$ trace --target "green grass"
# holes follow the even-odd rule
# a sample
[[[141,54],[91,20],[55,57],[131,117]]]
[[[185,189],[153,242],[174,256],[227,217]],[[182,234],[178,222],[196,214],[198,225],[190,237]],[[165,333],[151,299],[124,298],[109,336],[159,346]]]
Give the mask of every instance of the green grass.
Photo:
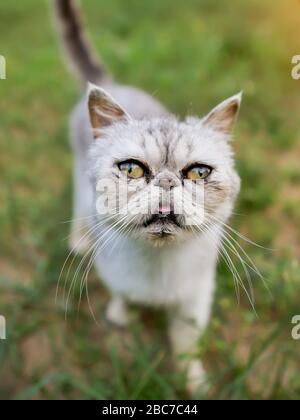
[[[175,114],[183,115],[187,112],[202,114],[223,99],[243,89],[245,94],[235,141],[238,165],[243,182],[242,191],[232,225],[256,242],[273,250],[265,250],[240,242],[264,275],[270,294],[260,279],[253,278],[258,319],[243,293],[238,305],[231,275],[224,264],[220,263],[215,305],[210,327],[198,347],[208,371],[211,387],[208,395],[199,397],[222,399],[298,399],[300,394],[299,359],[300,342],[291,339],[291,318],[300,312],[299,259],[300,255],[299,168],[299,82],[291,79],[291,57],[299,52],[299,4],[293,0],[283,2],[271,0],[262,1],[172,0],[117,0],[105,1],[85,0],[84,9],[93,42],[117,80],[144,88],[168,105]],[[36,0],[16,1],[0,3],[0,53],[7,58],[7,80],[1,80],[0,181],[0,314],[6,315],[8,340],[0,342],[0,398],[185,398],[184,377],[174,371],[170,359],[163,314],[146,311],[127,332],[114,331],[105,322],[104,311],[108,296],[93,272],[89,281],[89,294],[99,325],[93,321],[85,298],[77,311],[78,291],[71,297],[67,320],[61,295],[55,305],[55,290],[61,267],[68,253],[66,239],[69,229],[68,223],[61,223],[71,218],[71,157],[67,136],[67,120],[69,111],[79,96],[79,90],[62,63],[46,3]]]

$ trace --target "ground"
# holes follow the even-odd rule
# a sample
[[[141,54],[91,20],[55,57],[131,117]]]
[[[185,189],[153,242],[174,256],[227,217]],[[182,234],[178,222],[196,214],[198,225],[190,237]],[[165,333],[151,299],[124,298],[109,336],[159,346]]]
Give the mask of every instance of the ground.
[[[300,396],[299,358],[300,342],[291,339],[292,317],[300,312],[299,296],[300,220],[300,175],[299,82],[291,78],[291,57],[299,52],[299,3],[295,0],[242,1],[192,0],[184,2],[177,0],[117,0],[105,1],[85,0],[84,10],[93,42],[117,80],[144,88],[162,101],[176,114],[203,114],[220,101],[240,90],[244,90],[244,100],[234,139],[238,167],[242,178],[242,191],[231,225],[267,250],[238,239],[265,278],[265,283],[253,275],[256,315],[244,293],[238,304],[232,277],[225,264],[220,261],[215,304],[210,327],[198,347],[209,374],[210,390],[208,394],[198,393],[201,398],[250,399],[254,398],[293,399]],[[66,318],[62,287],[55,304],[56,286],[61,268],[68,254],[67,243],[71,213],[71,157],[67,136],[68,113],[80,94],[78,86],[66,70],[60,54],[47,3],[36,0],[4,2],[0,4],[0,53],[7,59],[7,80],[0,80],[1,99],[0,156],[0,228],[1,236],[0,271],[0,314],[6,316],[8,340],[0,342],[0,398],[124,398],[159,399],[185,397],[183,376],[174,371],[169,355],[163,314],[143,310],[128,331],[113,330],[103,318],[108,295],[92,271],[89,280],[89,295],[97,323],[91,315],[86,296],[78,310],[79,286],[71,296]],[[239,260],[235,260],[242,277],[246,280]],[[79,257],[70,269],[72,274],[80,262]]]

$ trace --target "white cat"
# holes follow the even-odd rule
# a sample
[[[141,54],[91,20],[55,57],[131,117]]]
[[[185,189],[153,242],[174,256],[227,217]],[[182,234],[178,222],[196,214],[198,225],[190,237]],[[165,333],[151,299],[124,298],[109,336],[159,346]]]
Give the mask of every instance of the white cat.
[[[93,260],[101,278],[113,296],[107,310],[108,319],[119,325],[126,325],[129,320],[127,303],[133,302],[166,308],[169,320],[169,334],[176,361],[186,370],[188,387],[191,392],[204,382],[204,372],[201,362],[197,357],[197,343],[209,320],[215,285],[215,275],[223,223],[229,219],[240,187],[240,180],[235,169],[230,139],[241,101],[241,93],[223,102],[202,119],[190,118],[180,122],[153,98],[137,89],[117,84],[108,77],[102,66],[92,57],[81,27],[78,13],[73,0],[56,0],[55,4],[65,44],[74,65],[85,84],[89,81],[99,85],[89,84],[88,99],[84,98],[74,110],[71,121],[71,140],[75,155],[74,176],[74,221],[71,237],[71,247],[78,251],[85,252],[91,247]],[[113,188],[104,189],[98,188],[102,181],[108,182]],[[106,216],[99,209],[104,202],[108,203]],[[204,193],[204,200],[195,200],[198,191]],[[125,213],[120,204],[128,199]],[[174,209],[179,202],[182,210],[179,214]],[[180,358],[176,356],[188,353],[190,358]],[[93,243],[90,242],[89,228],[93,233]]]

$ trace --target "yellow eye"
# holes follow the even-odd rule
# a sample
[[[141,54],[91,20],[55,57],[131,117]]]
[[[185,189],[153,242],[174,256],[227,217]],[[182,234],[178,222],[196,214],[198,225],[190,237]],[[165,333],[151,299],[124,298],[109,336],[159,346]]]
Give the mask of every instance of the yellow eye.
[[[138,163],[132,162],[123,162],[125,163],[120,163],[119,166],[120,171],[127,175],[129,178],[138,179],[143,177],[145,173],[144,169]]]
[[[205,165],[199,165],[191,168],[186,172],[186,178],[187,178],[194,181],[204,179],[208,177],[212,171],[212,168],[209,167]]]

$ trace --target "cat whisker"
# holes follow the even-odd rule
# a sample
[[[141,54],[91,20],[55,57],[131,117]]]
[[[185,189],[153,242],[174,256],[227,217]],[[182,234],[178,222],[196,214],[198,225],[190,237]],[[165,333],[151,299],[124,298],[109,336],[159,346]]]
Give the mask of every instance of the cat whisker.
[[[210,217],[214,218],[217,222],[221,224],[223,228],[222,233],[223,237],[225,236],[230,243],[234,248],[237,256],[240,260],[242,258],[237,250],[233,244],[234,243],[246,258],[247,262],[243,259],[245,265],[259,277],[262,281],[266,289],[272,298],[272,294],[267,284],[266,280],[257,267],[254,262],[244,249],[234,237],[225,229],[230,227],[224,223],[223,222],[218,220],[216,217],[210,216]],[[231,231],[235,233],[236,235],[240,237],[239,232],[232,228]]]
[[[74,252],[79,246],[83,240],[85,240],[88,236],[92,237],[92,236],[98,227],[102,225],[105,222],[101,221],[100,221],[90,228],[88,230],[77,242],[70,251],[64,263],[60,273],[56,289],[56,293],[55,302],[57,301],[58,296],[58,292],[61,279],[62,276],[65,268],[72,254],[74,254],[70,265],[67,272],[64,287],[63,296],[63,300],[65,300],[66,288],[66,284],[69,274],[71,268],[78,253],[78,251]]]
[[[247,268],[248,265],[240,255],[234,246],[227,238],[222,235],[221,240],[223,244],[223,246],[228,247],[231,252],[236,256],[242,265],[243,269],[245,273],[250,290],[251,297],[254,303],[255,298],[254,295],[254,291],[251,277]],[[225,243],[224,241],[225,239]]]
[[[221,242],[220,247],[220,251],[224,254],[227,261],[228,261],[229,265],[231,268],[231,272],[233,276],[236,281],[238,286],[241,286],[247,297],[250,303],[252,308],[256,315],[257,316],[258,316],[255,308],[254,299],[252,291],[252,287],[250,287],[250,294],[248,291],[244,284],[244,283],[236,267],[233,262],[233,261],[228,252],[226,248],[226,244],[223,243],[225,242]],[[212,235],[213,231],[208,229],[208,233]],[[238,291],[238,302],[240,302],[240,294]]]
[[[233,277],[236,294],[237,298],[238,304],[240,303],[240,297],[239,286],[242,281],[234,265],[232,260],[229,255],[225,250],[223,245],[218,243],[216,239],[212,236],[212,233],[209,226],[208,226],[204,224],[202,225],[203,229],[202,229],[197,225],[196,225],[199,230],[200,233],[205,233],[209,235],[211,241],[215,247],[218,253],[224,261],[226,265],[231,273]]]
[[[274,251],[274,249],[268,248],[256,243],[239,232],[235,229],[230,226],[224,222],[218,219],[217,217],[210,214],[208,215],[217,222],[222,224],[225,227],[235,234],[240,238],[252,245],[261,249],[263,249],[269,251]]]
[[[112,241],[115,237],[117,237],[119,232],[126,224],[123,222],[119,228],[114,232],[112,234],[102,245],[101,242],[103,239],[104,235],[101,236],[96,242],[88,264],[83,273],[80,285],[80,297],[79,301],[78,308],[79,309],[82,293],[84,286],[85,281],[87,281],[88,276],[92,266],[93,265],[95,260],[100,253],[104,250],[106,245]],[[115,223],[114,228],[117,227]]]
[[[66,312],[65,310],[66,314],[68,309],[68,304],[72,290],[75,286],[78,275],[81,268],[83,264],[86,260],[90,253],[94,248],[97,244],[97,242],[101,240],[110,232],[111,228],[110,228],[103,233],[94,244],[92,244],[82,258],[78,266],[71,282],[71,283],[67,297],[66,302]],[[103,223],[100,222],[99,224],[95,226],[95,230],[104,224],[108,222],[107,221],[106,219]],[[114,223],[116,224],[120,223],[120,220]]]
[[[69,252],[68,255],[65,260],[61,270],[60,273],[57,284],[55,298],[55,304],[57,301],[58,297],[58,293],[61,279],[65,268],[71,256],[74,252],[75,250],[85,238],[92,234],[93,232],[96,228],[96,226],[93,226],[82,236]],[[72,265],[75,258],[77,254],[77,251],[74,255],[71,264]],[[68,276],[68,272],[69,274],[70,266],[68,270],[67,276],[66,279]],[[64,289],[64,295],[65,293],[65,288],[66,284],[65,282]]]
[[[233,276],[235,284],[238,301],[238,303],[240,299],[240,295],[238,289],[238,285],[241,285],[247,296],[252,307],[255,312],[254,301],[254,294],[252,282],[251,277],[247,268],[248,265],[254,272],[258,271],[255,265],[253,267],[249,264],[242,258],[234,245],[230,239],[226,236],[227,232],[221,231],[221,243],[219,244],[220,248],[218,251],[224,260],[226,264],[230,270]],[[227,248],[236,255],[238,259],[241,263],[245,273],[250,290],[250,293],[245,287],[240,275],[237,270],[226,248]],[[201,232],[206,231],[210,235],[214,234],[208,225],[207,222],[205,222],[199,225],[196,219],[192,217],[192,219],[196,224],[197,227]],[[188,198],[186,198],[186,203],[190,205],[186,210],[191,210],[191,200]],[[214,241],[214,245],[215,245],[218,250],[218,245],[217,241]],[[247,256],[251,262],[253,261]],[[202,226],[202,228],[199,227]]]
[[[99,243],[95,248],[88,264],[87,268],[86,268],[81,281],[80,291],[80,295],[78,305],[78,310],[79,310],[82,297],[82,293],[84,288],[85,287],[87,294],[87,298],[88,296],[88,276],[91,268],[94,263],[95,260],[100,253],[104,250],[105,246],[105,244],[101,245],[101,247]],[[135,228],[134,224],[130,227],[127,233],[126,231],[128,227],[128,223],[123,223],[122,226],[115,231],[115,235],[112,235],[107,241],[111,242],[114,239],[115,244],[113,245],[114,247],[116,243],[121,234],[125,234],[124,239],[126,239],[127,234]],[[88,302],[89,304],[90,312],[91,312],[94,319],[95,319],[94,313],[91,307],[90,302]],[[132,222],[133,218],[130,222]]]
[[[95,224],[95,225],[88,229],[88,231],[78,240],[70,251],[63,265],[58,281],[57,288],[56,292],[58,292],[60,281],[62,275],[65,267],[71,256],[73,253],[73,257],[67,272],[66,277],[65,283],[64,285],[63,298],[65,301],[65,291],[67,279],[69,275],[70,270],[74,262],[76,257],[78,254],[78,249],[75,253],[74,251],[79,248],[79,246],[82,242],[84,240],[88,237],[90,236],[91,241],[92,240],[92,236],[99,226],[100,226],[105,223],[106,220],[111,218],[113,216],[107,216],[103,222],[101,221]]]
[[[94,215],[84,216],[86,217],[73,218],[59,222],[61,224],[65,224],[69,223],[76,222],[84,220],[94,219],[92,218],[99,216],[96,214],[92,214]]]

